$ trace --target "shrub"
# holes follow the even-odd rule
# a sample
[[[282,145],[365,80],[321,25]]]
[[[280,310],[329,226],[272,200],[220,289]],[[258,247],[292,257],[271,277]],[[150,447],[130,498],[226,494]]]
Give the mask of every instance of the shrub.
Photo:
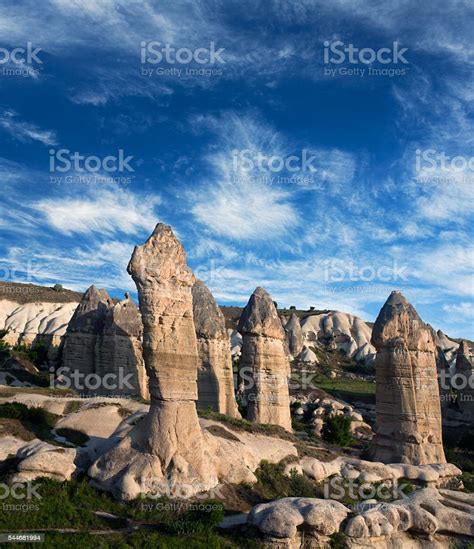
[[[262,499],[269,500],[285,497],[317,497],[317,491],[316,487],[310,480],[293,469],[288,476],[284,474],[285,463],[273,464],[263,460],[255,473],[258,480],[257,484],[252,487],[253,489]]]
[[[350,431],[351,423],[351,419],[343,416],[334,416],[334,417],[326,419],[322,431],[322,438],[327,442],[342,447],[350,446],[353,442],[353,438]]]
[[[62,285],[63,284],[56,284],[53,286],[53,290],[57,292],[62,292],[64,289]]]
[[[343,549],[347,547],[346,539],[346,535],[344,533],[340,532],[336,532],[330,536],[330,545],[331,549]]]
[[[472,473],[468,473],[464,472],[461,477],[461,479],[467,492],[474,493],[474,474]]]

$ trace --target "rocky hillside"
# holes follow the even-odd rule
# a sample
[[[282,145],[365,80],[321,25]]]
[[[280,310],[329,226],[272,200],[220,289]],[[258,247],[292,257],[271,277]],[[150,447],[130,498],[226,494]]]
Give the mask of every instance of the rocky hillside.
[[[64,303],[79,302],[82,296],[82,293],[58,287],[49,287],[31,284],[16,283],[10,282],[0,282],[0,301],[6,300],[10,301],[14,301],[19,304],[36,303],[40,302],[55,303]]]

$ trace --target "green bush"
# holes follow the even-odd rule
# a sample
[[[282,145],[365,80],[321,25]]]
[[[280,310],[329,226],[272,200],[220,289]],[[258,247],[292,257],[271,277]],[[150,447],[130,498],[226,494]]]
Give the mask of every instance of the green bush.
[[[330,545],[331,549],[343,549],[347,547],[346,539],[346,535],[344,533],[340,532],[336,532],[330,536]]]
[[[468,473],[464,472],[461,476],[461,479],[467,492],[474,493],[474,474],[472,473]]]
[[[255,473],[258,480],[257,484],[253,485],[252,490],[262,499],[267,500],[271,500],[283,497],[317,497],[318,494],[316,486],[306,477],[300,474],[295,470],[291,471],[289,476],[284,474],[285,464],[281,462],[277,464],[273,464],[263,460]]]
[[[350,429],[352,420],[341,415],[326,419],[322,431],[322,438],[327,442],[342,447],[350,446],[354,442]]]

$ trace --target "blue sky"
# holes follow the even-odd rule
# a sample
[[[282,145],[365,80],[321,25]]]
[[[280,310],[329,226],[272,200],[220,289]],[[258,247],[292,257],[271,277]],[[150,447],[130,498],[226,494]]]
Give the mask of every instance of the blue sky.
[[[0,168],[2,191],[0,226],[0,279],[83,289],[95,282],[117,296],[135,288],[125,269],[134,245],[143,242],[159,220],[170,224],[183,242],[192,268],[208,284],[220,304],[244,304],[257,284],[267,288],[279,305],[339,309],[372,321],[392,289],[401,289],[426,321],[454,336],[473,337],[473,189],[474,7],[471,2],[408,1],[228,0],[161,1],[129,0],[43,0],[0,3]],[[69,167],[61,159],[75,154],[85,157]],[[103,159],[122,156],[129,159],[123,166]],[[183,63],[190,51],[200,62]],[[351,44],[363,54],[343,52]],[[369,60],[385,48],[384,56]]]

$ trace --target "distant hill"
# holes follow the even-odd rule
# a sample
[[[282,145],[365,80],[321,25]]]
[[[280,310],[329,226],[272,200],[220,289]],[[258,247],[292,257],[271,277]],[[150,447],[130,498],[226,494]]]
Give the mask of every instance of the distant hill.
[[[243,309],[243,307],[231,306],[226,306],[220,305],[220,309],[221,309],[224,315],[226,322],[226,328],[232,329],[236,329],[240,317]],[[277,311],[280,317],[285,317],[289,318],[294,312],[300,319],[302,319],[308,316],[326,313],[330,312],[330,310],[318,310],[312,309],[314,310],[283,309],[279,308]]]
[[[23,304],[37,302],[62,303],[79,302],[82,297],[82,293],[66,289],[59,291],[55,290],[51,287],[42,286],[38,285],[9,282],[0,282],[0,300],[11,300]]]

